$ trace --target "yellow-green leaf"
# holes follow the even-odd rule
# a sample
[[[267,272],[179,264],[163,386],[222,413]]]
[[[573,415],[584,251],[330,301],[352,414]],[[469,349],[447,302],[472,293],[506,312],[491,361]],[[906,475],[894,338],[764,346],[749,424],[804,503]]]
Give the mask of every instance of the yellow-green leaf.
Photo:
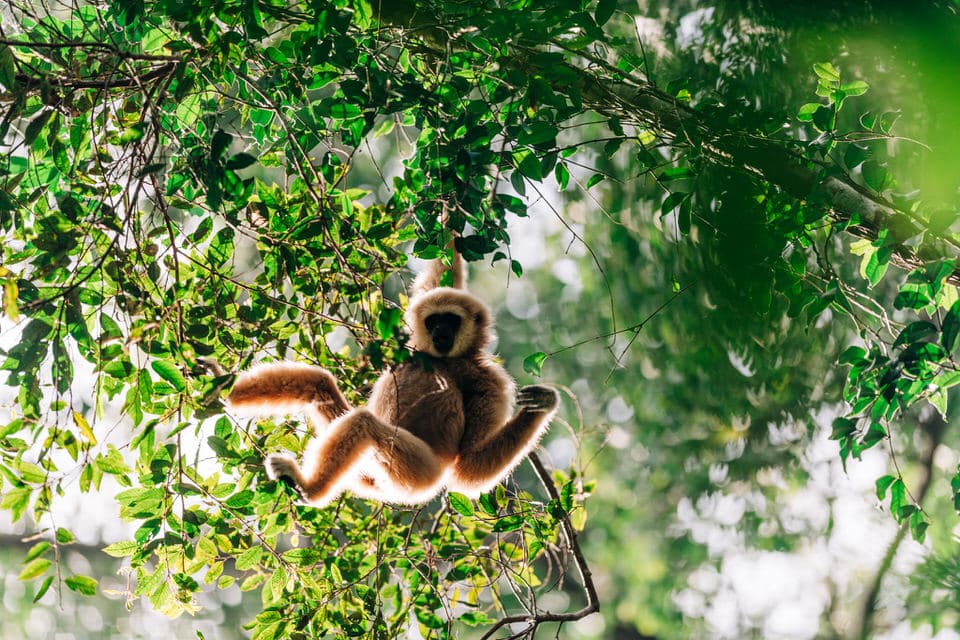
[[[86,419],[80,412],[73,412],[73,418],[75,423],[78,427],[82,436],[93,445],[97,445],[97,440],[93,431]]]
[[[114,557],[124,557],[133,555],[138,548],[139,545],[135,542],[131,541],[121,541],[107,546],[103,550],[103,552]]]
[[[19,310],[17,302],[19,294],[19,288],[15,280],[10,279],[5,282],[3,300],[3,308],[5,315],[15,322],[19,319]]]
[[[27,563],[23,568],[18,576],[18,580],[25,581],[31,580],[45,573],[52,563],[49,559],[43,558],[35,558]]]
[[[15,465],[20,474],[22,480],[29,483],[41,483],[45,482],[47,476],[47,472],[37,465],[20,460]]]

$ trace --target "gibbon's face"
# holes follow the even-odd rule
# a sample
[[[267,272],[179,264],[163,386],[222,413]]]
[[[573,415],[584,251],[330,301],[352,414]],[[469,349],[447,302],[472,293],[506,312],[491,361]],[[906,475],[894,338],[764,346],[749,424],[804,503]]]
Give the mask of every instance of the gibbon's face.
[[[429,335],[434,348],[439,354],[444,355],[448,354],[454,346],[457,335],[460,330],[462,322],[462,318],[457,314],[449,312],[431,314],[425,319],[424,324]]]
[[[406,320],[411,332],[411,346],[416,350],[438,358],[456,358],[483,348],[489,341],[490,313],[482,302],[464,290],[448,288],[436,288],[414,298],[407,311]]]

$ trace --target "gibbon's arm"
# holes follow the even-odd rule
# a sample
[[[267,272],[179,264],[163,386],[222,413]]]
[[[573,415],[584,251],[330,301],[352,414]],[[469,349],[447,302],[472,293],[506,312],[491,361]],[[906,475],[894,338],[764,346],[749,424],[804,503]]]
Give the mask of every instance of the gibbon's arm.
[[[471,438],[466,438],[461,447],[454,471],[452,485],[471,494],[482,493],[490,489],[511,472],[514,468],[535,445],[545,431],[559,404],[558,394],[548,386],[533,385],[522,388],[517,396],[518,412],[501,427],[482,433],[477,433]]]
[[[258,415],[274,415],[282,413],[293,413],[306,410],[322,423],[328,423],[345,414],[351,409],[336,385],[336,381],[332,374],[322,368],[294,362],[278,362],[259,365],[239,375],[228,397],[229,406],[242,412]]]
[[[452,271],[452,288],[464,289],[466,284],[466,271],[464,262],[459,252],[453,249],[452,261],[450,266],[445,265],[441,259],[431,260],[425,270],[417,276],[411,288],[411,297],[417,296],[439,287],[443,274],[447,271]]]

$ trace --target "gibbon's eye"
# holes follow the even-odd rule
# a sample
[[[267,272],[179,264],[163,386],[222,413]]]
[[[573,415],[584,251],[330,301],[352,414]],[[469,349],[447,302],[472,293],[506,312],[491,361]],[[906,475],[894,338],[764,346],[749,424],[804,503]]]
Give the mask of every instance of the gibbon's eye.
[[[434,347],[438,353],[445,354],[449,352],[452,348],[461,325],[462,320],[460,316],[454,313],[446,312],[428,315],[424,321],[425,326],[430,336]]]

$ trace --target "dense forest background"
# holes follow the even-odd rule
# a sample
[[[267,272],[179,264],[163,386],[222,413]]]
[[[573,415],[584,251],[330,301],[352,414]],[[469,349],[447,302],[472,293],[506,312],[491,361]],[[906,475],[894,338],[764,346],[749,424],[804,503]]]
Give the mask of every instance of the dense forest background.
[[[0,371],[0,563],[4,567],[2,637],[507,638],[955,638],[960,633],[957,532],[960,485],[956,403],[959,329],[960,27],[957,2],[538,1],[212,0],[53,2],[7,0],[0,10]],[[301,419],[250,421],[229,414],[221,399],[237,371],[273,357],[308,361],[333,371],[352,401],[359,401],[382,368],[404,359],[403,292],[424,260],[446,258],[449,239],[470,263],[470,288],[497,312],[497,352],[520,384],[547,381],[563,392],[563,409],[535,456],[496,490],[474,502],[452,493],[419,508],[396,508],[346,496],[328,509],[307,508],[262,472],[266,452],[302,450],[307,430]]]

